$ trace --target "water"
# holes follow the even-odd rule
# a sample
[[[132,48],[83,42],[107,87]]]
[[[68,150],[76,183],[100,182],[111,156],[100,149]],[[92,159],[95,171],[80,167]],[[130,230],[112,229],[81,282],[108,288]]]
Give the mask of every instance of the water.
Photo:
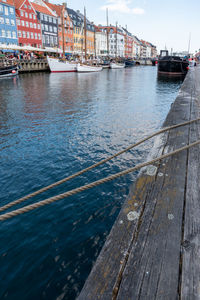
[[[40,188],[63,178],[107,157],[137,141],[161,126],[181,85],[180,81],[157,80],[156,67],[135,67],[122,70],[107,70],[94,74],[54,74],[42,73],[21,75],[17,78],[0,80],[0,184],[1,206]],[[137,172],[60,201],[8,220],[0,224],[0,299],[30,300],[41,299],[74,299],[78,295],[105,240],[128,193],[130,185],[136,180]],[[152,145],[151,141],[75,179],[27,201],[27,204],[35,202],[126,169],[132,167],[145,159]]]

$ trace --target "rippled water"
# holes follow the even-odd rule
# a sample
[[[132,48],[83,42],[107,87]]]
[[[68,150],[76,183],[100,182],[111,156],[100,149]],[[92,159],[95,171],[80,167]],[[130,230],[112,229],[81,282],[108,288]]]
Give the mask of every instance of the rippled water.
[[[182,82],[158,80],[156,67],[135,67],[122,70],[107,70],[94,74],[54,74],[42,73],[21,75],[17,78],[0,80],[0,193],[1,197],[0,205],[3,205],[39,188],[48,185],[109,156],[133,143],[159,128],[164,120]],[[32,299],[74,299],[81,289],[126,197],[131,183],[135,181],[137,172],[84,192],[0,223],[0,299]],[[75,179],[25,202],[28,204],[58,194],[133,166],[145,159],[153,142],[149,142]]]

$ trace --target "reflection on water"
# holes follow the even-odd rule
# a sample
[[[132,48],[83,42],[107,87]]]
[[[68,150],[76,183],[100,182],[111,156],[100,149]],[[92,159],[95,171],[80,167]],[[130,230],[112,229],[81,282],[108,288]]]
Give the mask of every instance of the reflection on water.
[[[135,142],[160,127],[176,95],[181,83],[158,80],[156,67],[136,67],[122,70],[107,70],[93,74],[25,74],[13,79],[2,80],[0,84],[0,147],[1,165],[0,174],[1,206],[39,188],[61,179],[109,156]],[[93,264],[128,193],[130,184],[135,181],[137,173],[134,173],[47,206],[1,223],[0,232],[1,247],[0,252],[0,299],[74,299],[79,292]],[[50,197],[133,166],[144,160],[152,144],[151,142],[134,149],[97,168],[26,202],[28,204]]]

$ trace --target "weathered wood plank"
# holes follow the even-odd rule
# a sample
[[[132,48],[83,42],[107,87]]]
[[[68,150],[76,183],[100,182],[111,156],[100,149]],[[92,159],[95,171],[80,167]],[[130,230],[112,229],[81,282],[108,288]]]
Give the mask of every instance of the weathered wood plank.
[[[137,238],[134,242],[126,265],[117,299],[176,299],[178,295],[180,254],[182,235],[182,225],[185,189],[187,160],[187,151],[184,151],[164,161],[163,161],[158,170],[158,176],[154,185],[153,189],[157,191],[156,202],[153,208],[152,202],[156,200],[150,196],[147,201],[141,222],[140,230]],[[177,98],[166,120],[165,125],[183,122],[190,119],[190,99],[185,99],[181,93]],[[165,152],[170,152],[188,142],[189,132],[189,126],[185,126],[171,131],[165,148]]]
[[[189,151],[188,163],[187,182],[185,205],[184,234],[184,238],[182,246],[183,255],[182,264],[181,299],[185,300],[196,299],[200,299],[200,183],[200,146],[193,147]],[[193,84],[194,82],[193,91],[191,113],[191,118],[198,118],[200,115],[200,102],[199,98],[200,94],[200,72],[199,67],[191,72],[193,76]],[[190,142],[195,141],[200,138],[200,124],[198,123],[196,124],[191,124],[190,129]]]

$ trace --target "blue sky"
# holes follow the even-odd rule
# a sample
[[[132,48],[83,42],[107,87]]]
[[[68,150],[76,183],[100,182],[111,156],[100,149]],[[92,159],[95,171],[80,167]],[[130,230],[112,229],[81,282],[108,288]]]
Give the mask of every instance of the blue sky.
[[[139,38],[151,42],[157,46],[158,50],[162,49],[166,46],[168,50],[181,51],[187,51],[190,33],[191,33],[190,53],[200,49],[200,0],[192,0],[190,1],[182,0],[131,0],[70,0],[66,2],[68,7],[83,12],[85,4],[88,19],[96,24],[106,24],[106,6],[109,10],[109,23],[113,24],[117,23],[123,26],[127,25],[128,30]],[[55,3],[61,3],[64,1],[54,0],[49,0]]]

